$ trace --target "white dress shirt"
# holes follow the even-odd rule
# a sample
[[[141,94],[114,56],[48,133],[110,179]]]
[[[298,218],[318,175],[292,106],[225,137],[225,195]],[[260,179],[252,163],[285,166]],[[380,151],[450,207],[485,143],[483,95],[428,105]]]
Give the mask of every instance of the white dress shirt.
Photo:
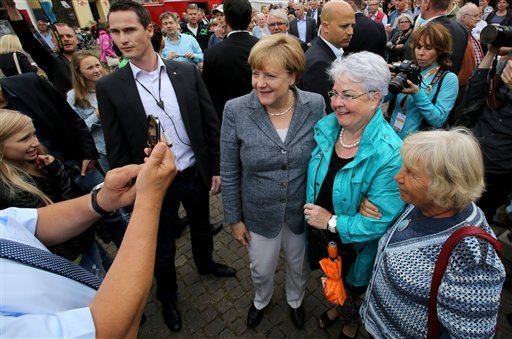
[[[158,66],[156,70],[149,72],[142,70],[130,62],[130,64],[137,87],[146,115],[153,115],[159,119],[162,127],[162,135],[164,135],[168,143],[172,145],[171,149],[174,154],[178,171],[182,171],[196,164],[195,154],[192,149],[189,137],[184,125],[180,109],[174,88],[168,75],[166,67],[161,58],[158,55]],[[164,111],[158,106],[157,101],[160,97],[164,104]],[[160,94],[159,91],[159,77],[161,82],[160,85]]]

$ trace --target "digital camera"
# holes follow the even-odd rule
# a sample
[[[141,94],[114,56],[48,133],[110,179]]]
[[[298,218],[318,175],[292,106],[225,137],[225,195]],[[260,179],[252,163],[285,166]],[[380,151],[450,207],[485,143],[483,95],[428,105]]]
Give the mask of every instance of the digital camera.
[[[414,64],[409,60],[405,60],[402,62],[393,63],[390,71],[396,74],[396,76],[390,80],[388,88],[391,93],[396,95],[401,92],[404,88],[408,87],[407,80],[410,80],[414,85],[419,85],[421,81],[421,77],[420,70],[418,66]]]

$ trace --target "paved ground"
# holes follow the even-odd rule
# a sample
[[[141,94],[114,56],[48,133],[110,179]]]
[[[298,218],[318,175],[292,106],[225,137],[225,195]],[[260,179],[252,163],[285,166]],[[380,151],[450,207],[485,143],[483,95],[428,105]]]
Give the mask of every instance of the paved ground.
[[[178,305],[183,317],[183,329],[177,333],[171,332],[162,321],[161,306],[154,296],[154,287],[145,310],[147,321],[140,329],[138,338],[166,338],[170,337],[187,338],[205,338],[210,337],[233,338],[318,338],[337,337],[343,325],[339,322],[327,330],[320,330],[317,326],[317,317],[327,308],[320,283],[321,272],[315,271],[310,274],[304,303],[306,310],[306,322],[303,330],[296,329],[290,321],[285,296],[285,267],[283,254],[279,261],[274,296],[265,314],[263,321],[254,329],[248,329],[245,324],[247,312],[253,296],[247,251],[235,241],[231,235],[229,228],[225,227],[214,239],[215,247],[214,259],[234,267],[238,271],[236,277],[219,279],[213,276],[200,276],[194,266],[191,251],[188,228],[177,242],[177,257],[176,262],[179,287],[179,296]],[[499,327],[496,338],[512,338],[512,328],[505,319],[504,315],[512,311],[512,291],[504,290],[502,297],[502,310],[499,317]],[[223,218],[220,197],[216,196],[211,199],[211,221],[221,222]],[[365,331],[360,331],[359,338],[367,338]],[[509,269],[511,263],[507,263]]]

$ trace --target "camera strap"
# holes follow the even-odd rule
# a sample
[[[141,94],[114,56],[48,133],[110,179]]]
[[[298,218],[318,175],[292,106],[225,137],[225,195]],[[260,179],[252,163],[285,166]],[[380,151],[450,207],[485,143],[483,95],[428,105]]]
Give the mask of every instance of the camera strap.
[[[438,71],[429,85],[425,88],[425,93],[430,94],[434,85],[439,82],[439,84],[436,89],[436,91],[432,100],[432,103],[435,105],[437,97],[439,93],[442,83],[442,81],[446,72],[445,70],[439,69]],[[406,109],[406,102],[408,95],[407,93],[400,102],[400,106],[404,115],[406,114],[405,107]],[[422,76],[422,84],[424,79],[431,75],[427,73],[425,76]]]

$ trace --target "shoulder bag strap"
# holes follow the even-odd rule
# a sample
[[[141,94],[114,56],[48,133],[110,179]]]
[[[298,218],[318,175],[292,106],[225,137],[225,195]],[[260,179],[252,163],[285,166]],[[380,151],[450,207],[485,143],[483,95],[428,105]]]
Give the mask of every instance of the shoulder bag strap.
[[[466,237],[471,236],[477,237],[488,241],[495,249],[500,259],[502,258],[502,254],[503,246],[501,242],[479,227],[473,226],[467,226],[461,228],[452,234],[447,240],[443,246],[436,262],[431,285],[428,313],[428,331],[427,338],[430,339],[437,338],[440,333],[440,327],[437,310],[437,299],[439,287],[445,272],[452,252],[457,244]]]
[[[22,73],[19,63],[16,52],[13,52],[13,59],[16,66],[16,68],[18,72],[18,74],[22,74]]]

